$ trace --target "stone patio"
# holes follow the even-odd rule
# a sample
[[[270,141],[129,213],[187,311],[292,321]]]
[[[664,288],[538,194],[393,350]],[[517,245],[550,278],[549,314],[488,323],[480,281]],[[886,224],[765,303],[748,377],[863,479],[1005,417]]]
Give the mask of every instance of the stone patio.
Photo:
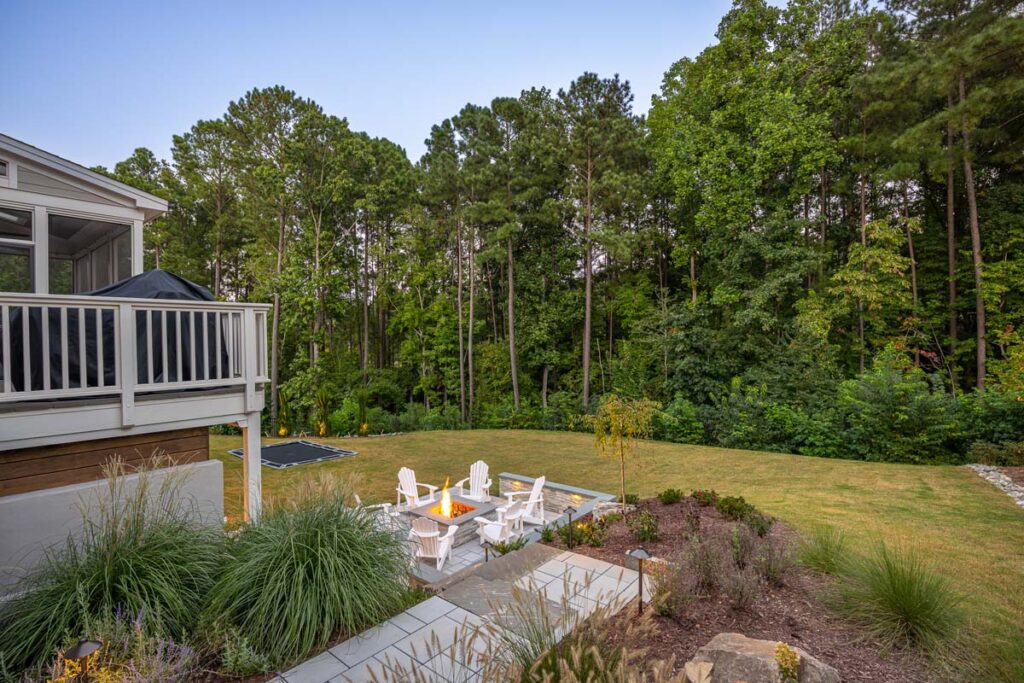
[[[500,628],[495,622],[495,606],[509,601],[514,586],[545,595],[555,613],[562,608],[562,599],[583,618],[602,605],[616,611],[636,596],[637,572],[589,557],[533,543],[523,549],[475,566],[450,577],[438,585],[439,593],[382,623],[279,675],[272,683],[355,683],[374,680],[383,681],[387,671],[393,675],[414,670],[426,680],[448,683],[466,683],[479,680],[480,663],[474,654],[486,650],[486,638],[496,638]],[[479,635],[469,643],[473,631]]]

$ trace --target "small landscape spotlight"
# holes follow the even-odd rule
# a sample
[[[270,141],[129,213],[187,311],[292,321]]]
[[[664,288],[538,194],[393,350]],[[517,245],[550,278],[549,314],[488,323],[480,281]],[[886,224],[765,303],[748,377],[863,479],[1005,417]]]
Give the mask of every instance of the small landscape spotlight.
[[[635,559],[638,561],[638,569],[639,573],[638,582],[638,613],[642,615],[643,609],[643,573],[644,561],[652,558],[652,555],[641,546],[637,548],[626,552],[626,555]]]
[[[568,541],[567,543],[570,549],[574,547],[573,540],[573,515],[577,513],[578,509],[571,505],[568,505],[562,512],[568,516]]]
[[[65,660],[72,660],[79,664],[81,671],[81,681],[86,682],[89,677],[89,658],[99,650],[103,645],[102,641],[98,640],[83,639],[64,653]]]

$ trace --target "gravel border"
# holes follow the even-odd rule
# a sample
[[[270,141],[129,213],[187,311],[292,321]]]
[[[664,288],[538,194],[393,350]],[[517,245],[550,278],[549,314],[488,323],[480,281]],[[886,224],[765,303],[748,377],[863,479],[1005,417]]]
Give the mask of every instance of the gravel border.
[[[966,466],[975,472],[980,476],[1011,497],[1018,506],[1024,507],[1024,487],[1015,484],[1010,478],[999,471],[998,468],[989,465],[975,464],[970,464]]]

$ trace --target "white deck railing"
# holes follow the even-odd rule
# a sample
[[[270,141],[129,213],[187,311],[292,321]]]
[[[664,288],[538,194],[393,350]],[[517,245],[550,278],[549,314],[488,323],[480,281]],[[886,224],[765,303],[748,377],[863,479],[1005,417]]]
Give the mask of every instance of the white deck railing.
[[[266,331],[268,306],[256,304],[0,293],[0,403],[120,395],[127,425],[131,424],[136,393],[241,386],[254,396],[257,384],[265,383],[267,374]]]

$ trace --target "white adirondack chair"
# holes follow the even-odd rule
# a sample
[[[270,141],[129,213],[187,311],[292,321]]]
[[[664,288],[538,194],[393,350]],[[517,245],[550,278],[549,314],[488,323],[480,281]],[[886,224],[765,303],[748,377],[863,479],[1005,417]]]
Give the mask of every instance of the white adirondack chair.
[[[357,509],[363,510],[372,514],[377,525],[381,530],[394,531],[397,527],[397,520],[399,513],[396,508],[389,503],[382,503],[365,505],[358,494],[354,492],[354,497]]]
[[[507,492],[508,505],[517,502],[517,498],[527,497],[520,519],[520,524],[524,522],[537,525],[546,525],[546,520],[544,507],[543,488],[546,482],[546,478],[542,476],[535,480],[532,489],[528,491]]]
[[[481,544],[488,542],[492,543],[506,542],[511,540],[516,535],[523,508],[522,503],[516,502],[497,510],[497,519],[491,520],[482,517],[474,518],[478,526],[477,531]]]
[[[470,476],[456,483],[455,486],[459,492],[459,496],[466,499],[482,502],[486,502],[489,498],[489,491],[493,481],[488,477],[489,472],[489,468],[486,462],[479,460],[470,467]]]
[[[436,567],[439,572],[442,568],[445,560],[450,558],[455,534],[458,529],[457,525],[449,526],[444,536],[440,535],[437,522],[431,519],[421,517],[413,520],[409,537],[417,542],[415,558],[436,559]]]
[[[411,468],[403,467],[398,472],[399,485],[396,490],[397,494],[396,506],[404,510],[414,508],[434,501],[435,495],[438,487],[427,484],[421,484],[417,482],[415,473]],[[425,488],[429,491],[428,495],[421,497],[419,493],[419,488]],[[402,500],[403,496],[406,502],[403,506]]]

